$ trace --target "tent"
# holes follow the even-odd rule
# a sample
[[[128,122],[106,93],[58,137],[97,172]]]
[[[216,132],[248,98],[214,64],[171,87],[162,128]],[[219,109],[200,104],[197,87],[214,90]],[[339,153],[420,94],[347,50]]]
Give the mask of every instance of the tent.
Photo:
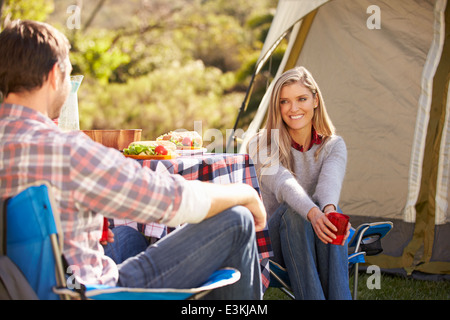
[[[353,226],[370,221],[393,221],[394,229],[383,241],[384,253],[367,259],[369,264],[377,265],[384,271],[419,277],[450,278],[450,213],[448,204],[450,197],[450,100],[449,89],[450,67],[450,4],[445,0],[330,0],[280,0],[255,70],[256,76],[282,39],[288,38],[287,48],[277,74],[298,65],[303,65],[312,72],[322,91],[328,111],[339,135],[346,141],[348,152],[348,164],[339,206],[350,216]],[[240,152],[244,152],[248,141],[262,126],[267,108],[269,87],[243,139]],[[244,102],[240,112],[246,108]]]

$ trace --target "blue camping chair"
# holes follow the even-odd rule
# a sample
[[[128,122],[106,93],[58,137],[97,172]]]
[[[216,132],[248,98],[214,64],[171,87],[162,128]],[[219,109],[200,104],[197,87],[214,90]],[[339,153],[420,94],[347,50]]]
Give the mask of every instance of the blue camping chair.
[[[359,263],[365,263],[365,256],[371,256],[379,254],[383,251],[381,244],[381,239],[387,235],[393,229],[393,223],[389,221],[382,222],[363,223],[355,229],[351,228],[348,243],[349,250],[353,250],[353,253],[349,254],[349,268],[354,271],[354,280],[353,299],[357,300],[357,291],[358,281]]]
[[[381,239],[388,234],[393,227],[393,223],[389,221],[382,222],[366,223],[360,225],[355,229],[351,227],[349,237],[347,241],[349,249],[348,261],[349,271],[354,271],[354,278],[353,299],[357,301],[357,292],[359,265],[361,263],[365,263],[365,255],[369,256],[378,254],[382,252]],[[271,260],[269,260],[270,282],[269,287],[278,288],[292,299],[295,299],[291,289],[288,274],[286,268]]]
[[[17,195],[7,200],[6,209],[7,229],[6,227],[7,240],[6,253],[22,272],[35,292],[38,298],[43,300],[58,299],[84,298],[98,300],[173,300],[196,299],[202,297],[214,289],[235,283],[240,277],[240,271],[230,268],[220,269],[213,273],[203,285],[197,288],[183,289],[172,289],[168,288],[150,289],[114,287],[102,285],[90,285],[82,286],[81,290],[73,290],[66,285],[66,277],[63,266],[63,257],[61,252],[62,244],[62,234],[60,230],[58,213],[53,212],[52,199],[50,187],[46,182],[41,185],[29,187]]]

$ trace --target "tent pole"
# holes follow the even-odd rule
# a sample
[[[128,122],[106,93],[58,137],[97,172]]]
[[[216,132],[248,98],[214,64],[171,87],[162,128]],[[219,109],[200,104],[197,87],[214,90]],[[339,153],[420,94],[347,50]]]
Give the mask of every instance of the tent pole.
[[[256,76],[257,72],[254,72],[251,79],[250,83],[247,89],[246,94],[238,113],[232,132],[228,140],[226,148],[227,153],[231,145],[231,143],[236,141],[235,133],[237,129],[238,123],[242,114],[246,109],[248,105],[251,92],[253,88],[254,80]],[[234,151],[234,146],[233,149]]]

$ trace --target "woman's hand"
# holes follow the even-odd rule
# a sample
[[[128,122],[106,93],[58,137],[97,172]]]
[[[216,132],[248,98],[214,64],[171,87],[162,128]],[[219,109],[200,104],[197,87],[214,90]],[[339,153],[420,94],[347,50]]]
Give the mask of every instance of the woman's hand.
[[[327,244],[332,242],[337,236],[333,233],[338,231],[337,229],[331,222],[327,217],[327,214],[335,210],[333,205],[331,209],[328,205],[324,210],[326,212],[322,212],[319,208],[315,207],[310,210],[307,215],[308,220],[310,221],[315,232],[318,237],[323,243]],[[345,236],[341,245],[345,245],[348,237],[350,233],[350,228],[351,226],[349,222],[347,226],[347,231]]]
[[[311,223],[314,230],[316,234],[321,241],[326,244],[331,242],[337,237],[334,233],[338,229],[327,219],[326,214],[316,207],[314,207],[308,212],[307,217]]]

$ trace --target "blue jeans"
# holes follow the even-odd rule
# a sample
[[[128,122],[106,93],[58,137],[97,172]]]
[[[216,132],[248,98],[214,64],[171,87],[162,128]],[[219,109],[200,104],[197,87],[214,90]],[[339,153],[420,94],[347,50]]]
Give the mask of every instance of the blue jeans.
[[[295,297],[301,300],[312,300],[325,299],[344,300],[351,299],[348,274],[348,250],[347,246],[324,244],[316,235],[310,223],[284,203],[275,212],[269,220],[269,233],[276,262],[286,267]]]
[[[234,284],[214,290],[205,298],[210,299],[262,299],[260,270],[253,218],[249,210],[243,207],[237,206],[225,211],[198,224],[188,224],[172,232],[154,244],[148,247],[145,238],[137,231],[129,227],[118,227],[113,229],[115,236],[115,241],[105,246],[105,253],[118,263],[119,273],[118,285],[128,287],[153,288],[192,288],[201,285],[215,271],[224,267],[232,267],[238,269],[241,273],[241,279]]]

